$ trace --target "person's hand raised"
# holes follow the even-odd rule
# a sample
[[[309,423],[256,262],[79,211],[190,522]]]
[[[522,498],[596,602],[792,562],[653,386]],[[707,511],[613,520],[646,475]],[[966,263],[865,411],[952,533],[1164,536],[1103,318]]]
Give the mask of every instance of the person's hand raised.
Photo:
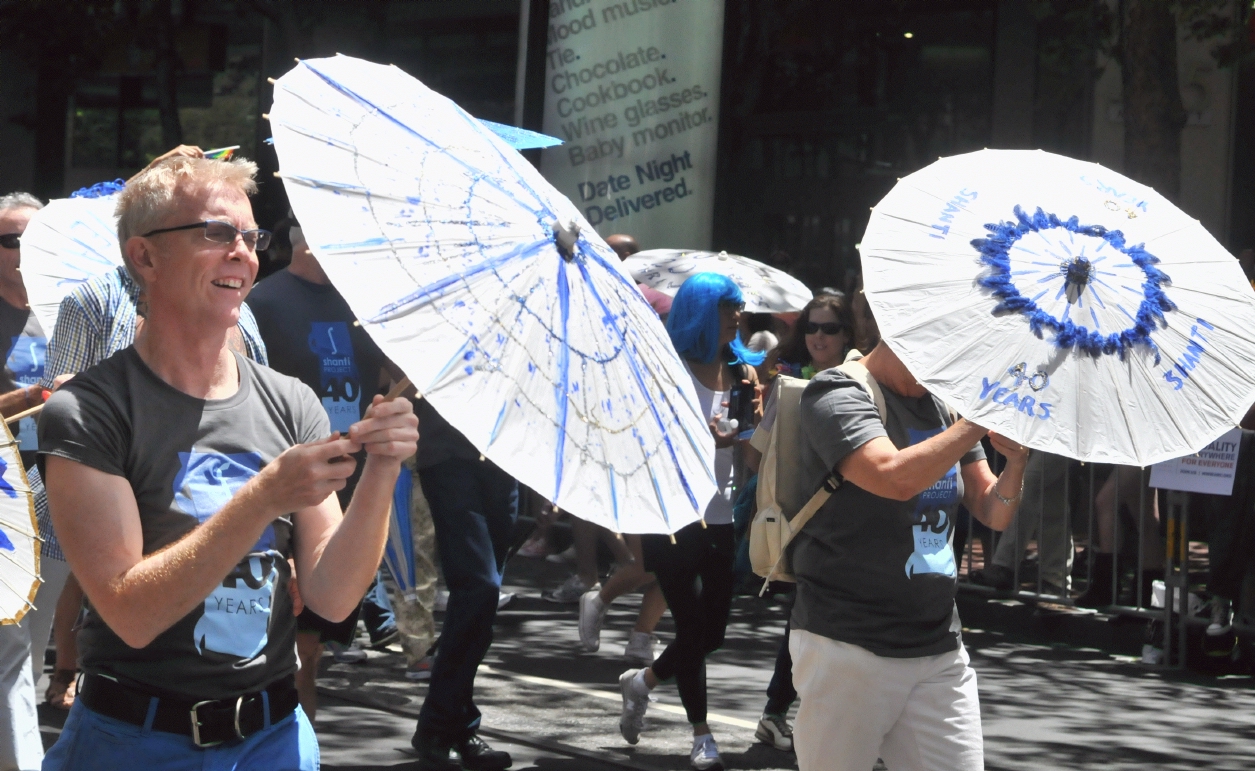
[[[369,456],[394,459],[398,463],[416,453],[419,436],[418,419],[409,400],[404,398],[396,398],[389,401],[380,395],[376,395],[364,418],[350,427],[349,438],[364,447]]]
[[[1029,448],[1004,436],[991,430],[988,435],[993,448],[1000,454],[1006,457],[1009,462],[1026,462],[1029,454]]]
[[[361,449],[361,444],[343,437],[337,432],[320,441],[290,447],[264,468],[250,484],[261,499],[272,518],[320,504],[336,491],[343,489],[357,466],[351,455]]]
[[[726,433],[722,432],[719,427],[721,420],[720,418],[711,418],[709,421],[709,428],[715,440],[716,449],[720,449],[733,446],[737,440],[738,432],[738,428],[732,428]]]

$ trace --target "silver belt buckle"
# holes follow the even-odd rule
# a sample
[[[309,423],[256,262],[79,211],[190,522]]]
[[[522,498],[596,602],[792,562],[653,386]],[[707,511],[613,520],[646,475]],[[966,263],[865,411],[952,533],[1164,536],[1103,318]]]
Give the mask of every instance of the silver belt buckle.
[[[242,732],[240,724],[240,717],[244,696],[237,697],[234,709],[234,720],[233,725],[235,733],[237,739],[242,740],[246,738]]]
[[[199,730],[202,724],[199,719],[198,710],[203,706],[215,703],[219,700],[204,700],[194,704],[190,711],[190,718],[193,742],[199,748],[209,748],[222,744],[222,741],[202,742]],[[243,696],[237,697],[234,712],[234,721],[233,726],[237,739],[244,739],[240,726],[240,718]]]

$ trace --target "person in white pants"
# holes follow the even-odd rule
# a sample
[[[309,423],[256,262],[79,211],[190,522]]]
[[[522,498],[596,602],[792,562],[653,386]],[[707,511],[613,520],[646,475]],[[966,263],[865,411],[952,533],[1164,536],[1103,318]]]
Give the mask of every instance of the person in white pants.
[[[990,528],[1001,531],[1013,519],[1021,496],[1028,451],[1024,447],[952,414],[921,385],[883,342],[860,360],[883,393],[885,420],[864,385],[837,368],[817,374],[803,393],[801,408],[802,468],[813,490],[834,473],[842,483],[793,541],[790,558],[799,587],[790,623],[793,679],[800,703],[793,731],[800,771],[868,771],[879,756],[891,771],[983,771],[983,748],[976,677],[962,643],[955,601],[957,570],[952,547],[953,521],[960,503]],[[1008,462],[999,478],[990,471],[979,441],[985,434]]]

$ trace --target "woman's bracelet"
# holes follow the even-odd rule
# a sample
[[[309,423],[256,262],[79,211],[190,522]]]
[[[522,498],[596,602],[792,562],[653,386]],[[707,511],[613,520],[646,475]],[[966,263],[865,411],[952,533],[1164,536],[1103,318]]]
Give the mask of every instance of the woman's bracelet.
[[[1023,490],[1023,484],[1018,492],[1013,498],[1006,498],[999,492],[998,488],[999,478],[992,487],[992,491],[998,500],[1005,505],[1010,506],[1014,505],[1022,498]]]

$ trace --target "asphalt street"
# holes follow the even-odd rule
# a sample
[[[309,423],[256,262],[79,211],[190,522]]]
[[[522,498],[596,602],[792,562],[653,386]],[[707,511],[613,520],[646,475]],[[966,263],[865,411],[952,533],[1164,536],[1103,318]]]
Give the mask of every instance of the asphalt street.
[[[1028,607],[1000,616],[1000,626],[966,627],[964,637],[979,677],[987,767],[993,771],[1032,771],[1058,769],[1234,771],[1255,768],[1255,690],[1250,677],[1206,677],[1144,667],[1132,657],[1039,634]],[[498,618],[495,641],[477,681],[476,700],[484,715],[484,737],[511,752],[521,769],[652,769],[668,771],[688,768],[689,729],[673,685],[657,688],[640,743],[632,748],[618,735],[618,676],[626,667],[620,656],[633,620],[638,597],[627,596],[610,608],[600,652],[590,654],[579,651],[575,608],[542,601],[539,591],[566,578],[565,566],[516,558],[507,571],[507,589],[520,595]],[[322,663],[323,704],[316,721],[325,769],[412,769],[407,745],[427,687],[404,680],[404,659],[397,650],[373,652],[363,664],[336,664],[327,656]],[[782,605],[741,596],[735,600],[725,647],[709,660],[710,722],[729,769],[796,769],[794,758],[752,740],[786,613]],[[46,741],[53,741],[62,716],[43,708]],[[665,617],[658,634],[670,639],[670,621]],[[975,609],[969,614],[983,623],[990,619]]]

